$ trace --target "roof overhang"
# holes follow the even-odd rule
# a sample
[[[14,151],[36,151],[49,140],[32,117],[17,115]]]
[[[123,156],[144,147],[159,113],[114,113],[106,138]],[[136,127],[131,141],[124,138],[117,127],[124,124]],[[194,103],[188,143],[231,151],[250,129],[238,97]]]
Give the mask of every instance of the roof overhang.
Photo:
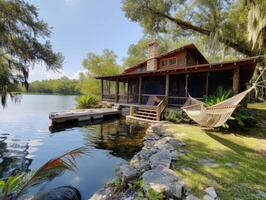
[[[251,58],[244,59],[237,61],[221,62],[219,63],[205,64],[189,66],[174,66],[170,68],[161,69],[159,70],[142,72],[134,73],[119,74],[119,75],[110,76],[94,77],[97,79],[114,81],[119,80],[123,81],[123,79],[127,79],[132,78],[150,76],[157,76],[169,74],[173,74],[192,73],[201,72],[214,71],[218,71],[231,70],[240,67],[240,73],[246,78],[244,78],[247,83],[251,78],[254,72],[254,70],[256,66],[257,61],[255,57]]]

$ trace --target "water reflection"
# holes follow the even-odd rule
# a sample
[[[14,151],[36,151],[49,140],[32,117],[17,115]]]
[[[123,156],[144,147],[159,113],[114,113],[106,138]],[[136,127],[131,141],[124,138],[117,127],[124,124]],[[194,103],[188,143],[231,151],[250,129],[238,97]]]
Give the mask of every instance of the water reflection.
[[[15,139],[9,139],[10,135],[8,134],[2,133],[4,134],[0,134],[0,177],[4,178],[4,179],[11,175],[15,174],[19,171],[29,171],[29,167],[32,161],[32,159],[27,158],[29,146],[27,143],[23,144],[19,139],[13,138]]]
[[[142,147],[145,128],[136,127],[126,124],[124,120],[117,119],[98,121],[94,124],[88,122],[79,124],[56,127],[49,127],[51,122],[48,118],[50,112],[72,109],[75,107],[74,96],[38,95],[24,95],[21,104],[15,104],[9,103],[6,109],[0,109],[0,180],[19,171],[29,171],[33,169],[37,169],[53,157],[61,155],[67,151],[83,146],[89,146],[91,150],[90,154],[77,160],[78,169],[75,173],[71,172],[67,172],[46,183],[36,187],[29,192],[33,194],[43,191],[67,185],[73,186],[79,190],[83,199],[87,199],[97,190],[113,177],[117,166],[129,159]]]
[[[109,150],[111,155],[128,160],[137,152],[142,148],[143,144],[143,138],[145,133],[145,129],[146,128],[127,124],[124,120],[114,120],[116,121],[111,121],[103,123],[99,125],[87,126],[82,129],[84,139],[87,143],[88,146],[93,146],[98,149]],[[91,131],[92,128],[95,131]]]

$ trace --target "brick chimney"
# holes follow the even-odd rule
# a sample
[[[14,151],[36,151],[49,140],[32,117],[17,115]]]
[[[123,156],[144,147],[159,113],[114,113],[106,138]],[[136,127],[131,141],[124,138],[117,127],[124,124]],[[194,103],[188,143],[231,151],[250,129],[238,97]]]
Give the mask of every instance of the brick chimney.
[[[155,41],[148,43],[148,56],[147,67],[147,71],[153,71],[158,69],[158,62],[156,58],[159,54],[159,44]]]

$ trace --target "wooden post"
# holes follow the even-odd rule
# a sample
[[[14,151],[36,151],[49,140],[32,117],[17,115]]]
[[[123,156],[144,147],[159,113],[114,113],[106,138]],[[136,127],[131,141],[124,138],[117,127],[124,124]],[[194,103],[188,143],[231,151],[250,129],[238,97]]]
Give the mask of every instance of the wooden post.
[[[102,78],[101,81],[101,99],[103,102],[104,90],[104,86],[103,83],[104,85],[104,80]]]
[[[186,74],[185,87],[185,94],[186,92],[185,96],[188,97],[188,80],[189,74]]]
[[[166,78],[165,89],[165,94],[167,105],[168,103],[169,89],[169,80],[170,78],[169,74],[166,74]]]
[[[116,90],[115,97],[115,102],[118,103],[119,99],[119,83],[117,78],[116,80],[116,88],[115,86]]]
[[[139,85],[138,90],[138,104],[141,104],[141,97],[142,93],[141,95],[142,91],[142,77],[139,77],[139,83],[138,87]]]
[[[205,94],[207,96],[209,95],[209,91],[208,93],[209,89],[209,77],[210,73],[208,72],[207,71],[206,77],[206,81]]]
[[[131,105],[130,108],[130,116],[133,116],[134,112],[134,106]]]
[[[129,79],[127,79],[127,103],[129,103]]]
[[[234,94],[240,93],[239,92],[239,81],[240,69],[238,65],[234,71],[233,76],[233,90]]]

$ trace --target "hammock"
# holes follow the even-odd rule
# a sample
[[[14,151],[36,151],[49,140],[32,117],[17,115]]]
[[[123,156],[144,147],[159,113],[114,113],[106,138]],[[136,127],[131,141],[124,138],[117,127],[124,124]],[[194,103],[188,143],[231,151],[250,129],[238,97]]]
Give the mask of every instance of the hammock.
[[[234,111],[238,105],[249,92],[255,88],[255,86],[252,86],[252,87],[224,101],[212,106],[207,107],[204,103],[190,96],[189,97],[186,102],[181,109],[186,112],[187,115],[194,121],[200,125],[206,127],[218,127],[223,125],[231,116]]]
[[[255,82],[252,87],[232,97],[227,99],[224,101],[212,106],[207,106],[202,102],[196,99],[189,96],[187,100],[181,109],[194,121],[200,125],[206,127],[214,128],[215,127],[219,127],[223,125],[231,116],[238,105],[245,97],[249,92],[256,88],[261,82],[265,82],[266,81],[262,81],[258,82],[259,78],[261,77],[264,72],[266,68],[264,68],[264,69],[258,78]]]

